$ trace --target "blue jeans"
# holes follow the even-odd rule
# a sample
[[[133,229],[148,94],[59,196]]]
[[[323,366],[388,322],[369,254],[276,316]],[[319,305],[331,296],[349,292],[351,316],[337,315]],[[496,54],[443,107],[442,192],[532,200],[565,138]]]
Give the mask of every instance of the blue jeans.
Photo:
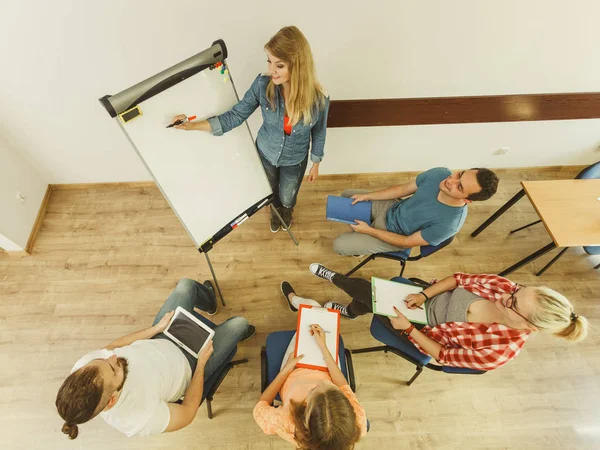
[[[273,206],[291,208],[295,206],[299,189],[305,173],[308,161],[308,154],[301,163],[289,166],[283,166],[277,167],[271,164],[263,155],[259,150],[258,152],[270,185],[275,196]]]
[[[248,321],[242,317],[233,317],[218,326],[207,320],[202,320],[215,331],[213,339],[213,352],[205,367],[205,379],[209,378],[215,373],[222,368],[223,364],[245,334],[248,328]],[[214,311],[216,306],[216,297],[208,288],[194,280],[186,278],[180,280],[176,287],[171,293],[154,320],[153,325],[157,324],[164,315],[180,306],[192,314],[194,307],[204,311]],[[197,364],[197,359],[184,350],[177,346],[187,358],[193,373]],[[170,340],[166,335],[160,333],[153,338]]]

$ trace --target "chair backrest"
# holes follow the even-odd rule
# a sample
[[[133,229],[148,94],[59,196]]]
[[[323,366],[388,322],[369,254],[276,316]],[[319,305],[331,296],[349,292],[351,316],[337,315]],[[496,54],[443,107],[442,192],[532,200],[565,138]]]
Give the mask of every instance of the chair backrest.
[[[575,178],[578,179],[600,179],[600,161],[596,163],[589,166],[581,171]]]
[[[576,179],[600,179],[600,161],[591,165],[581,171],[576,177]],[[589,254],[594,255],[600,254],[600,246],[583,246],[584,250]]]
[[[426,257],[440,250],[448,245],[452,242],[455,237],[455,235],[453,235],[438,245],[436,246],[429,245],[423,246],[420,247],[420,253],[421,257]]]

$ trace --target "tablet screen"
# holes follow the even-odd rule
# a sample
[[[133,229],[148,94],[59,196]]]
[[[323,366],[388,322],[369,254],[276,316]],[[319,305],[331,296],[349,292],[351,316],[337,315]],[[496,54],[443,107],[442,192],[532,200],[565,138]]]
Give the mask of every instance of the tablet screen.
[[[176,312],[175,316],[167,331],[195,353],[198,353],[209,336],[209,332],[204,329],[183,313]]]

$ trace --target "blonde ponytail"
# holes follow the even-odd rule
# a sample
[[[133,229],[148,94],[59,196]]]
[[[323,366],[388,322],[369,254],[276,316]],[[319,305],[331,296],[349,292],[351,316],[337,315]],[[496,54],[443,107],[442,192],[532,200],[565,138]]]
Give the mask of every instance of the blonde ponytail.
[[[547,287],[535,287],[536,299],[538,304],[536,309],[530,318],[531,323],[539,329],[553,334],[568,341],[575,342],[583,340],[587,335],[588,322],[586,318],[578,315],[574,312],[574,308],[568,299],[561,294]]]

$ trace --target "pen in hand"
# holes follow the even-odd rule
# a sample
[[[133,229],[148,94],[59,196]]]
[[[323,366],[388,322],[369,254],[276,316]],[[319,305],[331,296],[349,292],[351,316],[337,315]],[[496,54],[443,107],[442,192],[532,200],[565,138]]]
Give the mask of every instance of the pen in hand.
[[[423,310],[423,307],[421,306],[417,306],[415,307],[421,310]],[[408,307],[408,303],[405,299],[404,301],[406,305],[407,303],[407,307]]]
[[[197,116],[191,116],[184,119],[181,119],[174,122],[167,126],[166,128],[170,128],[175,126],[183,124],[186,121],[191,121],[197,118],[195,117]]]

